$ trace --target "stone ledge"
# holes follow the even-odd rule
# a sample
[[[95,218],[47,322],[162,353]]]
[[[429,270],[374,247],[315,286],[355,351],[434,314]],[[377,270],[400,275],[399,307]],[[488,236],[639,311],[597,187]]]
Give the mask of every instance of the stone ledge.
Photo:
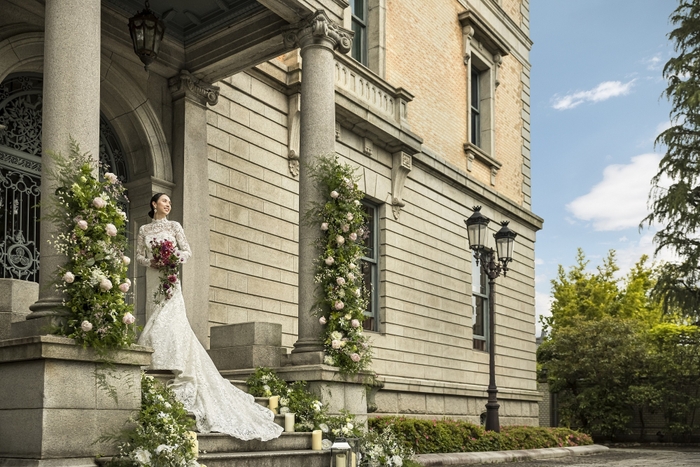
[[[384,384],[383,391],[400,392],[409,392],[429,394],[450,395],[467,396],[481,398],[487,398],[486,386],[446,382],[385,376],[380,379]],[[535,390],[530,391],[505,388],[498,387],[498,399],[538,402],[542,399],[539,391]]]
[[[352,376],[343,376],[336,367],[321,364],[319,365],[310,365],[288,366],[274,369],[277,375],[281,378],[287,381],[317,381],[362,384],[371,384],[373,373],[369,372],[365,372]],[[254,372],[255,368],[237,370],[221,371],[221,374],[228,379],[233,379],[244,380]]]
[[[74,340],[65,337],[50,335],[42,335],[4,340],[0,341],[0,363],[24,361],[42,359],[52,359],[91,362],[99,362],[108,360],[112,363],[119,364],[146,366],[150,364],[150,355],[153,351],[148,347],[133,345],[128,349],[110,352],[107,357],[99,355],[94,349],[80,347]]]
[[[416,460],[425,467],[454,465],[459,466],[471,464],[494,463],[501,463],[540,459],[548,459],[564,457],[569,457],[602,453],[608,451],[607,447],[599,445],[523,450],[480,452],[450,453],[438,454],[423,454],[415,456]]]

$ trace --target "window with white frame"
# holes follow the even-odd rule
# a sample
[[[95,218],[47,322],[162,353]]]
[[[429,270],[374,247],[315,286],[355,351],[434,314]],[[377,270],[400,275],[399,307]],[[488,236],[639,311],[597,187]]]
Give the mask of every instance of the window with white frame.
[[[365,286],[369,292],[369,300],[367,310],[364,312],[366,317],[363,323],[363,329],[370,331],[378,331],[378,297],[379,265],[378,238],[378,224],[377,207],[368,201],[364,201],[363,206],[367,215],[367,227],[368,231],[364,238],[365,254],[362,258],[362,270]]]
[[[489,306],[488,279],[480,263],[477,264],[476,256],[472,255],[472,299],[473,321],[473,349],[484,351],[488,350]]]

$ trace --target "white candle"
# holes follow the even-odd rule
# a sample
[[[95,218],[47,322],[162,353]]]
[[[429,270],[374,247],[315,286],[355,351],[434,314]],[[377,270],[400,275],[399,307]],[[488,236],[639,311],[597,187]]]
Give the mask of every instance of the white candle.
[[[322,431],[320,430],[315,430],[313,431],[312,432],[312,450],[319,451],[323,450],[322,449]]]
[[[279,402],[280,396],[271,396],[268,403],[268,407],[273,413],[277,414],[277,409],[279,405]]]
[[[347,467],[346,458],[346,454],[344,453],[340,453],[336,455],[336,461],[335,466],[338,467]]]
[[[192,454],[193,452],[195,458],[199,458],[198,457],[199,452],[198,445],[197,433],[193,431],[188,431],[186,436],[192,440]]]
[[[351,452],[351,467],[357,467],[357,463],[356,456],[355,452]]]
[[[295,417],[295,413],[286,413],[285,416],[285,427],[284,425],[285,432],[294,432]]]

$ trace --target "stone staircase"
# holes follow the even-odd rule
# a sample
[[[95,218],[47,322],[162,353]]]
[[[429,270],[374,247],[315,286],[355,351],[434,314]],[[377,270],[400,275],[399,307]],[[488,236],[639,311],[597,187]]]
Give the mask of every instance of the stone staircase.
[[[331,457],[329,451],[311,451],[311,433],[291,433],[283,432],[279,438],[264,442],[257,440],[243,441],[221,433],[198,434],[199,454],[199,462],[209,467],[329,467]],[[151,371],[147,373],[164,383],[173,378],[172,372]],[[245,391],[248,387],[244,381],[232,380],[232,384]],[[275,422],[284,427],[284,415],[275,415]],[[256,398],[256,402],[267,407],[268,398]],[[102,458],[97,460],[99,465],[104,465],[111,458]]]

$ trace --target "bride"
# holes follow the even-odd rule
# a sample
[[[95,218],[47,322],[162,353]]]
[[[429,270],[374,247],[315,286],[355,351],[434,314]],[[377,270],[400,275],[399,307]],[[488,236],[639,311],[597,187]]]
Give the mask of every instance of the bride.
[[[256,403],[252,396],[240,390],[222,377],[195,335],[187,320],[185,306],[178,278],[173,274],[167,284],[160,279],[159,263],[152,253],[155,246],[169,240],[176,256],[182,264],[190,258],[191,252],[182,227],[178,222],[166,220],[171,208],[170,198],[161,192],[152,197],[149,215],[153,220],[139,229],[136,257],[139,263],[146,266],[149,288],[155,303],[154,312],[145,327],[139,339],[139,344],[154,348],[150,369],[172,370],[176,377],[168,384],[176,396],[196,417],[197,430],[202,433],[221,432],[243,440],[259,439],[265,441],[278,437],[283,429],[274,422],[274,414],[268,409]]]

